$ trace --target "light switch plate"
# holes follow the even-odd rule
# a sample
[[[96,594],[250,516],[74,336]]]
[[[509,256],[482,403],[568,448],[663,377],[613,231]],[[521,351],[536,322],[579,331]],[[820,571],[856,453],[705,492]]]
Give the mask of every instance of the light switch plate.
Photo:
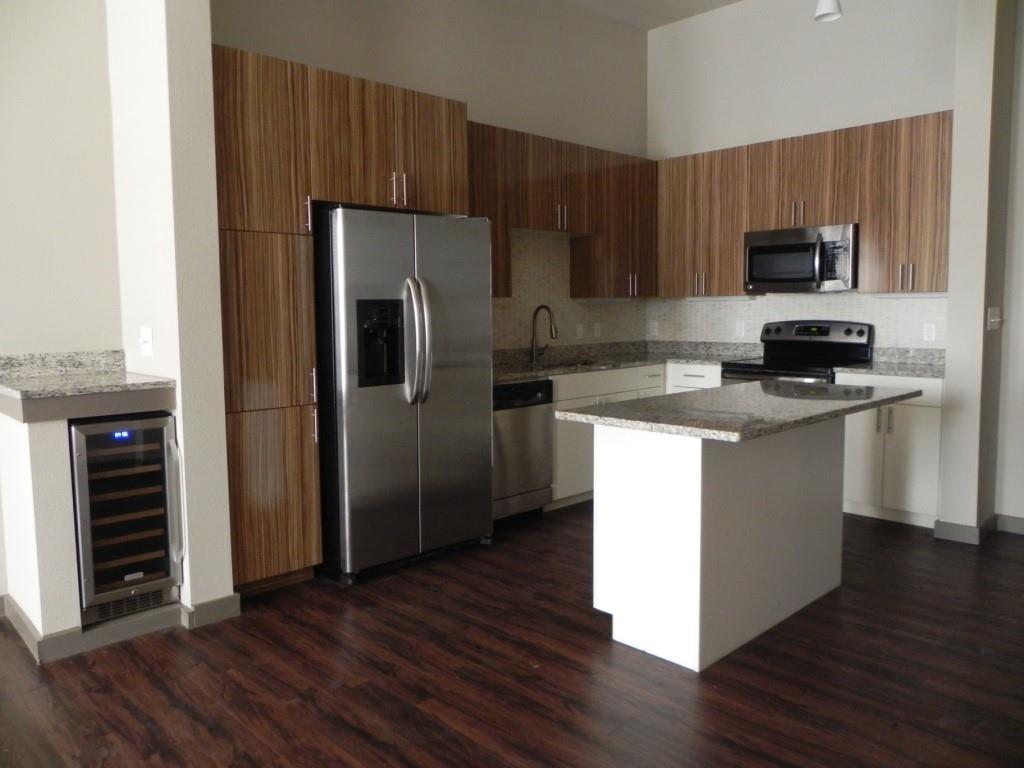
[[[986,314],[986,330],[990,331],[1000,329],[1002,324],[1001,308],[997,307],[988,307]]]
[[[601,323],[596,321],[593,325],[593,330],[594,338],[601,338]]]
[[[138,339],[140,354],[144,356],[153,356],[154,352],[153,331],[151,326],[141,326],[139,329],[139,335]]]
[[[576,339],[580,339],[584,338],[584,323],[576,323]]]
[[[743,338],[745,335],[745,321],[736,321],[734,330],[736,338]]]
[[[651,337],[657,337],[659,330],[659,324],[657,320],[650,320],[648,326],[648,335]]]
[[[923,323],[923,340],[926,342],[934,342],[936,339],[936,327],[934,323]]]

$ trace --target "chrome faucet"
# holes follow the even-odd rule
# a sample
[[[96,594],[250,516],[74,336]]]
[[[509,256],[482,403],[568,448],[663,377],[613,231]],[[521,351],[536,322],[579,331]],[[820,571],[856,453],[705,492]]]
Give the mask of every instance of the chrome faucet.
[[[537,343],[536,323],[538,315],[542,310],[546,310],[549,320],[549,333],[552,340],[557,339],[558,335],[558,331],[553,318],[553,314],[551,309],[547,304],[542,304],[537,306],[532,315],[531,328],[531,355],[532,365],[536,366],[539,358],[547,349],[549,345],[545,345],[538,350]]]

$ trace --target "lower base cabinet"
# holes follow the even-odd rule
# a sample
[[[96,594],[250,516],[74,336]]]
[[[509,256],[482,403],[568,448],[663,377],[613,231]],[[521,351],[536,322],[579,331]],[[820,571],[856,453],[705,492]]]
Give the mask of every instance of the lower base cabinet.
[[[846,418],[844,473],[844,511],[926,526],[933,525],[938,513],[941,423],[941,381],[932,379],[911,379],[857,375],[837,376],[837,384],[848,384],[918,388],[925,392],[921,398],[853,415]]]
[[[233,575],[236,587],[268,580],[318,565],[322,560],[319,461],[317,440],[316,409],[313,405],[227,414],[227,443],[232,536]]]

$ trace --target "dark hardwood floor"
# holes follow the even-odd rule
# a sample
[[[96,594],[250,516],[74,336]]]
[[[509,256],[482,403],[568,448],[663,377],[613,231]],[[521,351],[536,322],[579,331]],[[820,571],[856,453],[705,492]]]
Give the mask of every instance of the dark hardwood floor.
[[[251,599],[240,618],[194,631],[170,630],[37,669],[6,620],[0,623],[0,765],[93,765],[526,766],[888,766],[1024,766],[1024,538],[999,533],[980,548],[935,541],[929,531],[858,518],[847,518],[843,586],[699,675],[610,641],[608,619],[590,610],[590,507],[582,506],[501,526],[491,548],[473,548],[404,568],[349,590],[321,581]]]

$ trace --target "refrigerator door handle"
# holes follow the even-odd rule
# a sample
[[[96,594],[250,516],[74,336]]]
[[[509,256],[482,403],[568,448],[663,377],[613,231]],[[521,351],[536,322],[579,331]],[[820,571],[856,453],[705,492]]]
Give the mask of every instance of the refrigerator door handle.
[[[418,285],[422,305],[424,348],[423,376],[419,403],[426,403],[431,391],[433,364],[433,339],[432,314],[429,295],[429,291],[425,282],[419,278],[415,278]]]
[[[415,277],[406,278],[405,288],[411,300],[414,327],[415,349],[415,359],[412,368],[411,381],[407,377],[406,397],[408,404],[415,404],[420,401],[420,397],[422,386],[422,374],[424,359],[424,329],[422,299],[419,283]]]

